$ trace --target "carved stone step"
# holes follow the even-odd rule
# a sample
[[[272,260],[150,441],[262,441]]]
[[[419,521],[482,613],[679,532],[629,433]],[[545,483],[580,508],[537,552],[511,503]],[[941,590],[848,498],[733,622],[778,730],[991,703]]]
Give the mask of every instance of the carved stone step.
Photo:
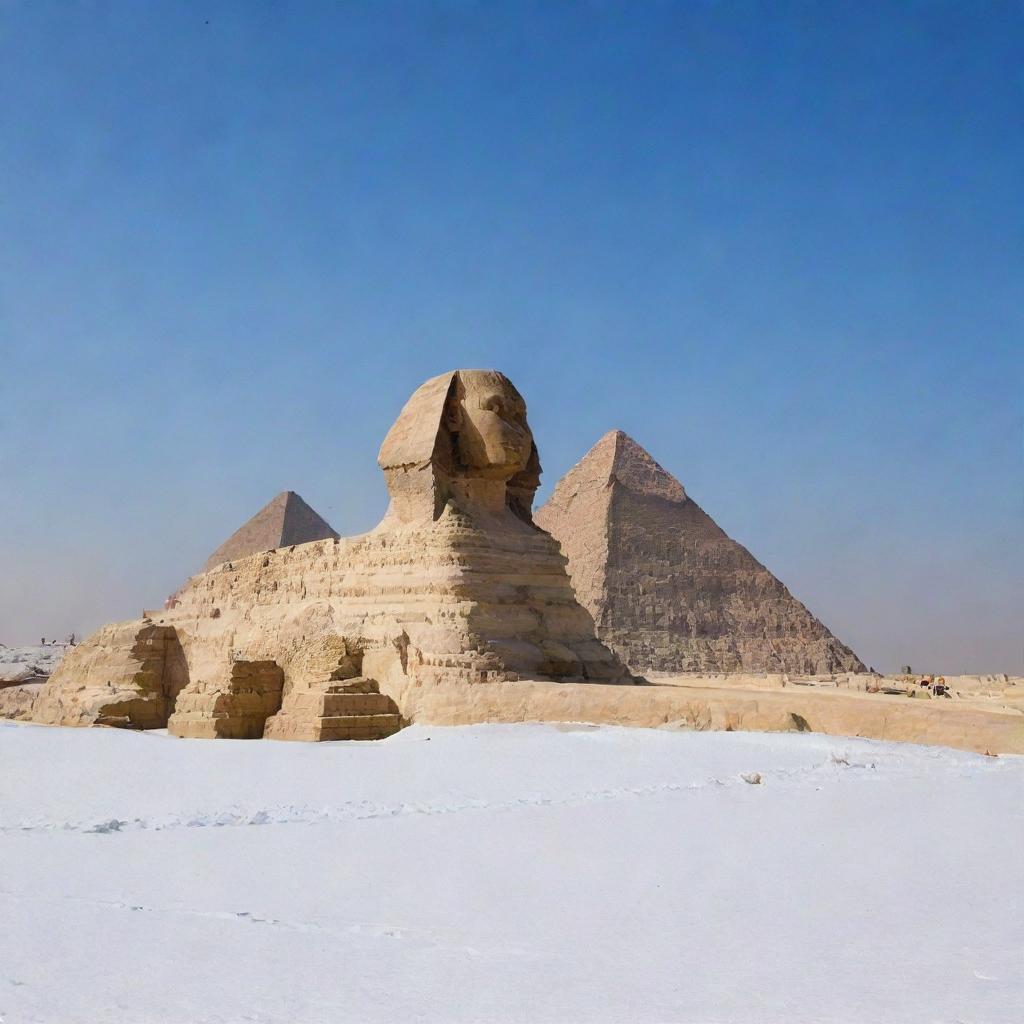
[[[401,727],[400,717],[396,715],[372,715],[370,716],[340,716],[322,719],[320,725],[320,740],[370,740],[383,739],[399,731]]]
[[[378,693],[300,693],[292,694],[288,699],[288,713],[303,713],[316,716],[380,714],[394,713],[394,703],[387,697]]]
[[[354,677],[342,680],[328,680],[324,688],[326,693],[349,694],[378,694],[378,685],[375,680],[364,677]]]
[[[363,676],[342,680],[322,679],[312,684],[310,689],[293,690],[286,697],[280,711],[268,720],[264,736],[270,739],[319,741],[334,740],[368,740],[385,738],[398,731],[403,726],[397,707],[390,697],[380,694],[375,680]]]
[[[323,715],[363,715],[392,714],[395,709],[393,701],[389,697],[376,693],[367,694],[327,694],[323,700]]]
[[[401,720],[398,714],[335,716],[311,719],[307,717],[279,714],[268,721],[265,737],[269,739],[317,741],[348,740],[373,740],[385,738],[401,730]]]
[[[331,729],[346,728],[389,729],[396,732],[399,727],[401,718],[396,714],[372,714],[368,715],[347,715],[325,716],[319,720],[322,727]]]

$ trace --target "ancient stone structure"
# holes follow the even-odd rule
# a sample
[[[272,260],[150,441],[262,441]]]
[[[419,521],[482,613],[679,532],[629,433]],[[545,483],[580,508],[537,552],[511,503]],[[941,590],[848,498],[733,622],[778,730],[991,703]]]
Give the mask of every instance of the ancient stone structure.
[[[339,538],[339,534],[294,491],[285,491],[280,493],[226,540],[207,560],[203,568],[205,573],[224,562],[240,559],[259,552],[318,540]]]
[[[533,524],[530,512],[541,469],[521,396],[500,372],[453,371],[428,381],[414,393],[384,441],[379,457],[392,501],[378,528],[355,539],[329,538],[226,559],[192,579],[177,593],[170,608],[137,621],[105,627],[67,655],[32,709],[36,720],[73,725],[111,724],[145,729],[165,725],[176,735],[197,737],[370,738],[394,731],[416,691],[453,682],[478,684],[523,679],[633,683],[621,661],[595,637],[592,618],[576,599],[557,542]]]
[[[167,724],[170,733],[181,737],[252,739],[262,738],[267,720],[281,707],[283,687],[283,672],[273,660],[249,661],[237,659],[232,662],[226,676],[198,680],[184,689],[178,696]]]
[[[634,672],[685,672],[760,671],[810,674],[865,670],[863,663],[742,546],[729,538],[644,449],[620,430],[606,434],[558,484],[549,501],[536,513],[536,521],[562,543],[578,598],[594,617],[598,636],[622,657]]]
[[[395,701],[380,692],[376,682],[362,675],[362,652],[338,636],[325,636],[321,642],[306,649],[302,671],[295,673],[302,683],[292,688],[280,712],[268,720],[265,733],[266,738],[303,740],[380,739],[398,731],[401,726],[401,717]]]
[[[176,632],[172,627],[141,621],[107,625],[81,645],[71,649],[43,687],[33,706],[32,720],[47,724],[91,724],[143,729],[164,727],[179,695],[188,680],[188,667]]]

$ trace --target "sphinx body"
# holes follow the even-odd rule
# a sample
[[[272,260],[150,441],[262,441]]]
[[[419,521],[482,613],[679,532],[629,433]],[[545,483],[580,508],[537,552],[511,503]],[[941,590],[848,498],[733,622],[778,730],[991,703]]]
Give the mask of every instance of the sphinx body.
[[[541,469],[522,397],[503,374],[462,370],[431,378],[413,394],[385,439],[378,460],[387,482],[391,502],[379,527],[360,537],[331,539],[266,552],[217,566],[189,580],[167,610],[104,628],[69,654],[48,682],[32,713],[36,721],[73,725],[106,724],[137,728],[167,727],[177,735],[313,739],[373,738],[396,730],[417,689],[454,683],[485,683],[525,679],[627,683],[634,681],[618,658],[596,638],[592,618],[576,600],[558,543],[532,523],[532,505]]]

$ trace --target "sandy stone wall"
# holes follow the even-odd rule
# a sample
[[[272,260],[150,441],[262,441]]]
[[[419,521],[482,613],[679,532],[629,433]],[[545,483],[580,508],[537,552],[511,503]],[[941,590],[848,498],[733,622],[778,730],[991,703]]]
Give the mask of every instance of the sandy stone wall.
[[[405,717],[416,722],[453,725],[487,722],[573,722],[636,727],[765,732],[796,731],[946,746],[980,753],[1024,755],[1024,715],[1018,711],[936,701],[906,701],[880,695],[796,690],[758,692],[740,689],[667,686],[606,687],[583,684],[564,685],[525,681],[482,687],[449,686],[427,687],[409,686],[395,695]]]

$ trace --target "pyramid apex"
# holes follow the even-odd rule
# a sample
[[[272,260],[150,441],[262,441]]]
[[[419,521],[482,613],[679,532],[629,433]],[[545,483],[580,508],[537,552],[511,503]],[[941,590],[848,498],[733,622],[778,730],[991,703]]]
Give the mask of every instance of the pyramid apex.
[[[556,486],[554,497],[592,486],[604,487],[616,483],[636,493],[679,503],[687,502],[687,495],[681,483],[656,462],[642,446],[622,430],[617,428],[606,432]]]
[[[687,495],[681,483],[669,473],[637,442],[622,430],[613,430],[604,437],[614,440],[614,451],[611,469],[611,477],[631,491],[680,503],[687,501]]]
[[[631,439],[623,430],[616,428],[604,433],[592,448],[602,448],[615,446],[624,441],[630,441]]]
[[[280,492],[233,534],[208,558],[202,571],[206,571],[223,562],[246,557],[261,551],[319,540],[339,537],[338,533],[295,491],[285,490]]]

